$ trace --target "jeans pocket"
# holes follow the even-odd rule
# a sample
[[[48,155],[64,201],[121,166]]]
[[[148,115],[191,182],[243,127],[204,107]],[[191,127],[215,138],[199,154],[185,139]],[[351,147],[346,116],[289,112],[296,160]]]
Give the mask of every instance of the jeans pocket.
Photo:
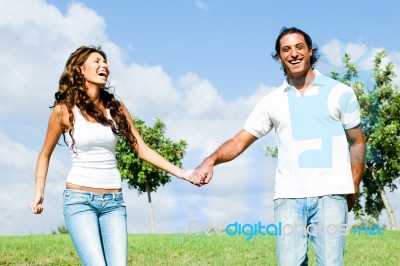
[[[346,195],[342,194],[330,194],[332,195],[327,195],[329,198],[337,200],[346,200]]]
[[[118,207],[123,207],[125,208],[126,206],[125,202],[123,198],[124,197],[117,197],[115,201],[115,203],[116,203]]]
[[[277,198],[279,199],[275,199],[274,202],[274,209],[277,209],[278,208],[287,202],[287,198]]]
[[[82,193],[76,193],[68,191],[65,191],[64,194],[64,204],[68,206],[70,205],[79,204],[87,204],[89,201],[89,196]]]

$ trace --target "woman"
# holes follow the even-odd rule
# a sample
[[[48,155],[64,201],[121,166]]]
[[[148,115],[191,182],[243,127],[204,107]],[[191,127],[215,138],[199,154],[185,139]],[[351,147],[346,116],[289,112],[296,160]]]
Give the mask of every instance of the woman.
[[[129,142],[140,158],[180,178],[188,180],[190,171],[185,171],[172,164],[146,145],[132,121],[131,116],[123,103],[115,99],[113,94],[108,91],[106,86],[109,70],[105,53],[99,48],[82,46],[72,53],[66,63],[66,67],[60,78],[58,91],[55,95],[55,104],[49,119],[47,133],[43,147],[37,159],[35,194],[30,207],[33,213],[40,214],[43,210],[44,190],[49,163],[52,153],[62,134],[71,151],[72,165],[66,181],[66,189],[64,193],[64,215],[67,228],[83,265],[126,265],[127,259],[127,235],[126,210],[121,188],[121,178],[117,168],[115,150],[118,137],[122,137]]]

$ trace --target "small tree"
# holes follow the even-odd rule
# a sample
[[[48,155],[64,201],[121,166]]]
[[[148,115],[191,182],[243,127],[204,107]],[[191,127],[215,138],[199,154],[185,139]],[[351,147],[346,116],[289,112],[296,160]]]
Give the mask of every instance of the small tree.
[[[57,230],[52,230],[52,234],[54,235],[59,234],[69,234],[67,227],[65,225],[61,225],[57,227]]]
[[[357,219],[356,223],[351,226],[351,229],[356,229],[356,230],[362,227],[366,227],[369,228],[374,226],[376,227],[380,226],[378,222],[378,219],[372,217],[372,216],[367,215]],[[386,225],[383,225],[382,228],[385,229],[386,229]]]
[[[362,186],[359,197],[356,202],[354,209],[356,219],[362,220],[364,216],[378,219],[383,209],[386,209],[388,216],[391,229],[397,229],[397,225],[392,207],[386,193],[385,186],[392,192],[397,188],[396,183],[399,179],[400,173],[400,120],[400,92],[398,87],[392,84],[395,76],[392,61],[385,65],[382,62],[386,55],[385,51],[380,51],[375,57],[373,70],[375,83],[374,87],[371,91],[366,90],[364,84],[358,81],[358,71],[355,65],[350,62],[350,56],[346,54],[344,60],[347,72],[341,78],[336,71],[332,71],[332,77],[353,87],[360,103],[363,130],[367,144],[366,169],[362,182]],[[360,198],[365,199],[365,206],[361,207]]]
[[[121,174],[122,179],[127,180],[129,188],[138,189],[139,195],[147,191],[148,200],[150,211],[150,218],[153,234],[155,230],[154,221],[154,216],[151,197],[151,192],[156,192],[159,187],[171,182],[171,176],[163,170],[155,167],[147,162],[140,159],[136,153],[124,139],[120,138],[117,144],[116,153],[118,168]],[[187,145],[186,141],[181,140],[177,142],[173,142],[165,136],[166,127],[162,119],[156,118],[153,127],[146,126],[144,121],[135,116],[132,119],[137,129],[148,146],[157,152],[166,159],[172,163],[180,167],[182,165],[181,160],[183,159]]]

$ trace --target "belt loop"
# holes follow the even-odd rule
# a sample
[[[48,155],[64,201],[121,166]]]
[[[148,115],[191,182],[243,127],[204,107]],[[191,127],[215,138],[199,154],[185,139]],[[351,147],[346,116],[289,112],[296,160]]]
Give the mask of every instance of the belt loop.
[[[90,193],[91,197],[91,201],[95,200],[94,199],[94,195],[91,191]]]
[[[113,202],[115,203],[116,202],[116,198],[115,193],[112,193],[113,197]]]

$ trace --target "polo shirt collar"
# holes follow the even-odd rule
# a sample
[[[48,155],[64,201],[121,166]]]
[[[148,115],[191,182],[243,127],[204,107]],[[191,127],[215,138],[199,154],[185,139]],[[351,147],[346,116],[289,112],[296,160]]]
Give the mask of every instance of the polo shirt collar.
[[[313,69],[313,71],[315,75],[315,77],[313,81],[310,85],[310,87],[315,86],[323,86],[324,84],[319,82],[320,79],[317,77],[321,77],[323,76],[317,69]],[[293,88],[294,90],[294,87],[288,83],[287,78],[285,78],[283,82],[282,87],[283,87],[285,92],[288,91]]]

